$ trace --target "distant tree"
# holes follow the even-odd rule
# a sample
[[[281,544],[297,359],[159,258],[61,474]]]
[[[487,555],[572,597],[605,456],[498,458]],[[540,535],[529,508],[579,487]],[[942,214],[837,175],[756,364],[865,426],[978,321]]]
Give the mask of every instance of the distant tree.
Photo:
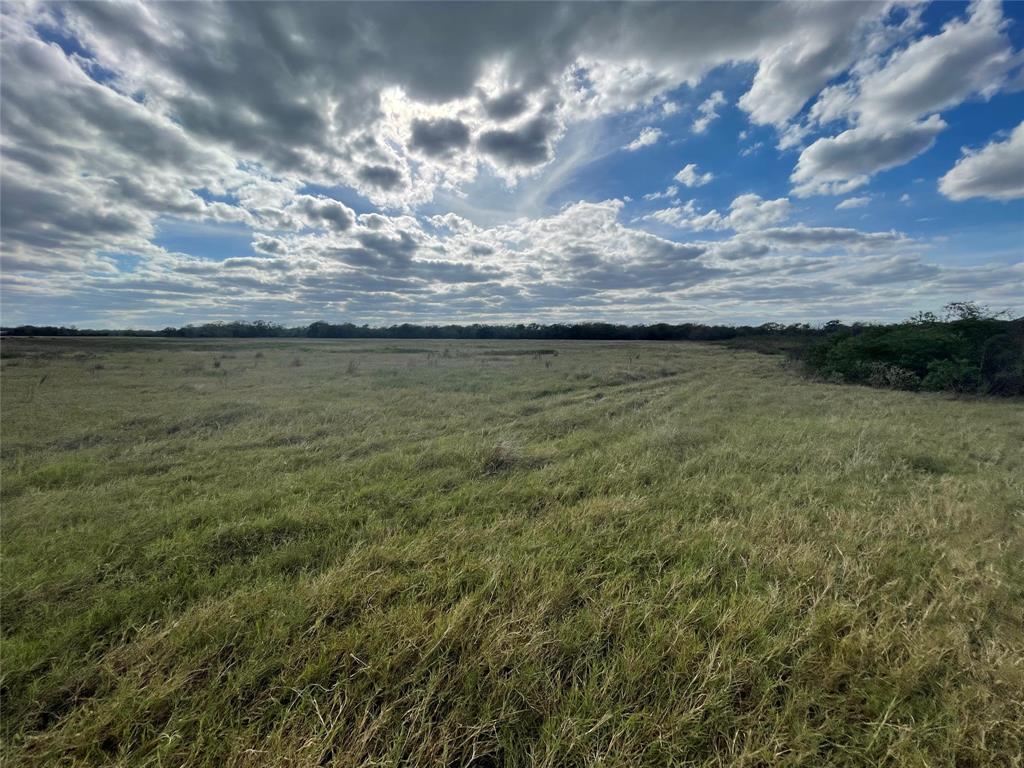
[[[934,312],[926,311],[920,311],[907,320],[908,323],[914,325],[925,325],[939,322],[939,318]]]
[[[989,307],[980,305],[972,301],[967,301],[963,302],[952,302],[944,306],[944,316],[947,321],[958,320],[974,320],[989,319],[995,316]]]

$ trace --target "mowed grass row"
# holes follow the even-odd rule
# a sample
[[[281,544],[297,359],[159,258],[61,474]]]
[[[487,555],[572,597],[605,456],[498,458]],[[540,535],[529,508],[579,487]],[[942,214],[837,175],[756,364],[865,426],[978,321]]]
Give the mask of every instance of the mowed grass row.
[[[407,766],[790,766],[1019,766],[1024,748],[1024,408],[1019,401],[967,400],[808,382],[783,369],[776,358],[692,344],[231,341],[7,339],[2,350],[2,756],[9,765]]]

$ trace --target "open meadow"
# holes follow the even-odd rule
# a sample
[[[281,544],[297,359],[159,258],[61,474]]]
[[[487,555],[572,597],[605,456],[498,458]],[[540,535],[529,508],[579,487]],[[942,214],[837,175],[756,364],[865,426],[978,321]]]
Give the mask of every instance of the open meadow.
[[[690,343],[93,339],[8,339],[2,349],[2,752],[8,766],[957,766],[1024,766],[1024,406],[1020,399],[963,398],[813,382],[785,368],[780,357]]]

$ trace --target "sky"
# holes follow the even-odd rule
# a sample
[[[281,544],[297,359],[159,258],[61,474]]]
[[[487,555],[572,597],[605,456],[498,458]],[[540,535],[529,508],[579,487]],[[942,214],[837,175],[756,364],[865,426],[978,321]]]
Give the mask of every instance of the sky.
[[[239,318],[297,324],[320,320],[363,324],[582,321],[751,323],[898,320],[963,299],[1024,315],[1024,3],[819,2],[613,3],[24,3],[4,2],[0,51],[0,321],[135,329]]]

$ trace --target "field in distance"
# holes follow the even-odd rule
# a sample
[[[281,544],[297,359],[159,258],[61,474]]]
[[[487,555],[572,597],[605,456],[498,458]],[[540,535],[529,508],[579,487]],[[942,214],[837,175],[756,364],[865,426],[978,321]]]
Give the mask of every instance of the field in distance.
[[[785,369],[777,357],[690,343],[192,340],[112,339],[4,339],[2,353],[2,747],[4,765],[243,766],[1021,766],[1024,738],[1024,409],[1020,400],[967,399],[810,382]]]

